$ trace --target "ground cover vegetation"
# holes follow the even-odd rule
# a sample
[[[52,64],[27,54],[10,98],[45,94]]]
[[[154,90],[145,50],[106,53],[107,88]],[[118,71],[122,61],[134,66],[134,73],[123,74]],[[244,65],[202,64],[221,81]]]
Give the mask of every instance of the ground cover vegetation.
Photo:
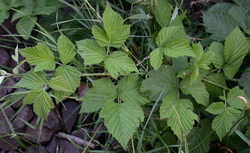
[[[77,152],[116,152],[151,153],[155,152],[198,153],[228,152],[233,153],[250,153],[250,71],[249,66],[250,36],[250,0],[235,0],[231,1],[221,0],[140,0],[136,1],[130,0],[8,0],[0,0],[0,6],[1,40],[0,82],[1,102],[0,148],[4,151],[29,152]],[[8,24],[14,25],[12,30]]]

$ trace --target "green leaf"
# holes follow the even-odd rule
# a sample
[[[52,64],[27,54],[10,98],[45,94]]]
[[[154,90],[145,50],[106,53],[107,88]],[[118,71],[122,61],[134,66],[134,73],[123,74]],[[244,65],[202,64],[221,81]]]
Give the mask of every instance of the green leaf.
[[[169,42],[175,39],[186,39],[187,37],[186,33],[185,32],[181,26],[167,26],[169,27],[165,27],[161,29],[157,37],[156,38],[156,45],[157,43],[158,47],[162,47],[163,48],[167,47]]]
[[[63,64],[67,64],[71,62],[74,58],[76,53],[74,44],[65,36],[63,34],[58,38],[57,47],[58,51],[60,56],[59,56],[61,61]]]
[[[193,68],[193,69],[190,79],[191,79],[191,83],[195,82],[198,78],[199,76],[199,68],[198,64],[194,63]]]
[[[249,95],[250,97],[250,72],[248,71],[242,74],[240,80],[239,78],[239,82],[238,82],[240,86],[244,87],[244,90],[248,97]]]
[[[106,55],[105,53],[105,49],[99,46],[95,40],[88,39],[84,39],[86,40],[77,41],[78,52],[80,55],[84,60],[84,63],[85,65],[98,64],[105,60]]]
[[[206,31],[213,34],[212,35],[211,38],[215,40],[221,41],[225,39],[230,32],[236,27],[236,24],[232,17],[231,18],[228,14],[228,11],[233,5],[229,3],[218,3],[209,8],[209,10],[203,13],[203,22],[206,28]]]
[[[226,99],[229,105],[237,109],[241,109],[242,111],[246,106],[247,108],[247,102],[244,102],[242,98],[241,100],[241,97],[246,99],[246,100],[248,99],[243,90],[241,90],[238,86],[233,88],[232,88],[227,95],[227,99]]]
[[[127,148],[127,145],[129,141],[133,136],[139,126],[140,122],[144,121],[144,114],[140,107],[136,104],[132,103],[127,103],[117,104],[113,102],[111,102],[105,104],[100,113],[100,117],[104,119],[104,123],[108,130],[118,141],[123,147],[123,148]]]
[[[162,67],[157,71],[153,70],[148,73],[148,77],[149,76],[147,79],[143,80],[141,88],[141,92],[145,93],[150,99],[151,100],[155,101],[156,100],[160,97],[161,99],[163,98],[170,93],[178,93],[178,80],[172,67],[168,66],[169,67]]]
[[[71,66],[67,65],[64,65],[57,67],[55,74],[57,76],[61,76],[67,83],[68,84],[71,86],[72,91],[75,91],[78,86],[79,88],[81,78],[80,77],[80,72],[75,68]]]
[[[21,54],[21,55],[25,57],[28,63],[32,65],[35,65],[35,72],[37,71],[50,70],[54,70],[55,68],[54,55],[50,50],[47,45],[40,43],[39,43],[34,47],[30,47],[18,50]]]
[[[242,63],[245,56],[248,53],[249,49],[249,44],[246,37],[244,35],[238,27],[237,27],[230,33],[226,39],[225,44],[224,55],[226,63],[227,63],[223,69],[225,74],[228,78],[233,78]]]
[[[74,92],[71,88],[70,84],[61,76],[57,76],[48,81],[48,83],[49,87],[55,90],[63,91],[68,92],[72,92],[70,93]]]
[[[155,12],[156,21],[163,27],[167,26],[169,24],[172,14],[172,6],[167,2],[169,1],[163,0],[157,0],[155,1],[155,5],[154,14]]]
[[[222,44],[218,42],[214,42],[209,46],[208,51],[209,52],[214,52],[214,55],[217,55],[213,57],[213,58],[212,62],[217,69],[221,69],[225,63],[224,56],[223,52],[224,48],[223,44]]]
[[[17,31],[25,40],[29,39],[30,36],[32,31],[35,26],[35,24],[30,18],[32,17],[23,17],[17,22],[16,27]],[[36,23],[37,19],[36,17],[35,17],[32,18]]]
[[[72,94],[72,92],[68,92],[56,90],[53,89],[52,92],[53,90],[53,94],[55,97],[56,104],[58,104],[64,100]]]
[[[0,10],[0,24],[2,24],[6,18],[7,20],[9,16],[9,12],[6,10]]]
[[[125,77],[118,82],[118,94],[120,99],[125,102],[129,102],[136,103],[140,105],[143,105],[149,102],[150,101],[146,98],[140,95],[139,90],[139,79],[137,75],[130,75]]]
[[[190,79],[185,79],[181,81],[180,86],[181,91],[185,94],[189,94],[192,95],[197,103],[201,104],[205,106],[207,106],[209,103],[209,94],[206,89],[205,85],[199,80],[194,81],[196,82],[191,82]]]
[[[54,105],[52,100],[49,95],[48,95],[46,91],[39,89],[35,89],[31,91],[30,90],[29,94],[24,97],[23,103],[26,104],[33,104],[33,109],[36,115],[41,118],[45,120],[46,120],[49,114],[50,110],[54,108]]]
[[[168,118],[167,123],[175,134],[183,143],[186,137],[189,133],[193,127],[196,119],[198,122],[198,116],[192,111],[193,105],[192,107],[192,102],[187,99],[173,99],[172,97],[168,97],[168,96],[163,99],[163,102],[160,107],[160,115],[161,119]]]
[[[108,4],[103,14],[103,23],[104,31],[100,28],[95,26],[94,28],[93,26],[92,32],[99,45],[104,47],[106,46],[110,46],[118,48],[122,46],[128,38],[130,33],[130,27],[129,25],[125,25],[124,26],[122,17],[117,13],[114,11],[112,9]]]
[[[138,71],[137,68],[132,60],[132,59],[129,58],[127,54],[121,51],[117,51],[112,53],[111,52],[111,56],[110,54],[106,59],[105,58],[104,65],[107,70],[111,75],[113,78],[117,78],[119,75],[126,75],[132,72]]]
[[[152,67],[156,70],[158,70],[160,67],[162,63],[163,57],[163,50],[159,48],[157,48],[151,52],[149,56],[150,56],[150,63]]]
[[[250,7],[250,1],[248,0],[233,0],[234,2],[243,7],[248,8]]]
[[[245,30],[247,29],[247,18],[249,17],[248,10],[248,9],[238,6],[234,6],[230,8],[228,12],[229,15],[235,20],[238,25]]]
[[[219,136],[220,140],[222,140],[224,136],[228,133],[233,125],[233,124],[237,119],[239,116],[241,112],[240,111],[235,109],[231,107],[226,107],[222,113],[221,113],[213,120],[212,127],[213,130],[217,132],[215,133]]]
[[[84,101],[81,105],[81,112],[95,112],[97,111],[104,106],[105,103],[114,101],[118,94],[115,86],[112,82],[111,80],[105,79],[100,79],[93,82],[93,88],[91,88],[87,91],[85,95],[82,99]],[[92,109],[87,109],[91,107]]]
[[[184,39],[175,39],[170,41],[169,41],[166,47],[163,48],[164,54],[167,56],[173,57],[190,56],[195,56],[195,54],[194,54],[192,49],[189,44],[189,41]]]
[[[44,72],[36,72],[30,71],[23,75],[23,77],[21,79],[15,86],[23,88],[32,89],[42,88],[46,83],[47,82]]]
[[[62,3],[60,1],[56,0],[38,0],[36,1],[35,2],[35,7],[34,14],[37,15],[49,15],[59,9],[62,5]]]
[[[226,106],[225,105],[223,102],[217,102],[210,104],[206,109],[206,111],[214,115],[217,115],[223,112]]]
[[[212,136],[213,132],[211,128],[210,120],[206,119],[203,119],[200,124],[201,124],[201,127],[194,127],[188,136],[187,141],[189,144],[188,148],[189,148],[190,153],[205,153],[209,152],[210,146],[210,141],[212,141]]]
[[[103,47],[108,46],[109,46],[110,43],[105,31],[101,28],[95,25],[92,27],[92,33],[95,39],[99,45]]]

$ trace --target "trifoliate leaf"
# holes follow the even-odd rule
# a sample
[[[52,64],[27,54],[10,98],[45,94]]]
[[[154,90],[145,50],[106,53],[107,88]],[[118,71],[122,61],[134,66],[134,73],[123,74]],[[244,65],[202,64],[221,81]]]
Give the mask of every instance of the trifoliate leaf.
[[[93,82],[93,88],[90,88],[86,93],[84,97],[82,98],[83,102],[81,105],[81,113],[86,112],[95,112],[102,108],[106,102],[113,102],[117,96],[117,90],[115,86],[112,82],[111,80],[105,79],[100,79]]]
[[[225,107],[224,111],[222,112],[214,119],[212,124],[212,128],[216,133],[219,137],[221,141],[222,140],[224,136],[228,133],[233,125],[233,124],[237,119],[239,116],[241,112],[240,111],[235,109],[231,107]]]
[[[169,24],[172,14],[172,7],[169,3],[168,1],[164,0],[156,0],[155,3],[155,7],[154,11],[157,22],[163,27],[167,26]]]
[[[31,18],[32,17],[23,17],[17,22],[16,27],[17,31],[23,38],[27,40],[27,38],[28,40],[30,36],[32,31],[35,26],[35,25],[34,20],[35,22],[37,21],[37,18],[35,17],[32,18],[34,21],[32,21]]]
[[[100,47],[95,40],[87,39],[86,39],[77,42],[78,52],[83,59],[84,59],[84,63],[85,65],[98,64],[102,62],[105,58],[106,56],[104,48]]]
[[[233,88],[232,88],[227,95],[227,99],[226,99],[228,103],[228,104],[237,109],[239,109],[243,110],[244,108],[249,106],[248,102],[243,102],[245,101],[241,98],[245,98],[246,100],[248,99],[243,90],[241,90],[238,86]]]
[[[78,86],[79,88],[81,78],[80,77],[80,72],[76,69],[74,67],[67,65],[64,65],[57,67],[55,74],[57,76],[61,76],[71,87],[72,91],[75,91]]]
[[[39,72],[29,71],[31,72],[27,72],[15,86],[28,89],[35,89],[42,88],[46,83],[47,82],[44,72]]]
[[[55,77],[48,81],[48,83],[49,87],[55,90],[63,91],[68,92],[72,92],[70,93],[74,92],[71,87],[69,83],[61,76],[56,76],[58,77]]]
[[[67,64],[73,60],[75,56],[76,52],[75,46],[74,45],[66,36],[62,35],[58,38],[57,47],[58,51],[60,56],[59,56],[61,61],[63,64]]]
[[[118,48],[122,46],[128,38],[130,33],[130,27],[129,25],[125,25],[124,26],[122,17],[117,13],[114,11],[112,9],[108,4],[103,14],[103,24],[104,30],[98,27],[93,27],[92,32],[99,45],[104,47],[106,46],[110,46]]]
[[[230,33],[226,39],[225,43],[224,54],[226,64],[223,69],[225,74],[228,78],[233,78],[236,73],[240,67],[246,54],[247,54],[250,48],[249,45],[249,41],[248,43],[247,39],[238,27],[237,27]]]
[[[189,94],[192,95],[197,103],[201,104],[205,106],[207,106],[209,103],[209,94],[206,89],[205,85],[199,80],[197,80],[193,82],[192,83],[189,79],[185,79],[181,81],[180,86],[181,91],[185,94]]]
[[[112,136],[116,138],[121,145],[126,149],[129,141],[133,136],[139,126],[140,122],[144,121],[144,114],[140,107],[136,104],[130,102],[126,103],[119,104],[112,102],[110,102],[105,104],[100,113],[100,117],[104,119],[104,123],[108,130],[112,135]]]
[[[136,103],[140,105],[142,105],[148,103],[149,101],[148,99],[140,95],[139,90],[139,79],[137,75],[130,75],[125,77],[118,82],[118,95],[121,100],[125,102],[129,102]]]
[[[163,118],[168,118],[167,123],[171,128],[172,130],[182,142],[184,141],[186,137],[189,133],[193,127],[196,119],[198,122],[198,117],[192,110],[192,102],[187,99],[178,99],[174,100],[173,98],[166,96],[163,100],[163,102],[160,107],[160,116],[163,120]]]
[[[25,57],[28,63],[32,65],[35,65],[35,72],[37,71],[50,70],[54,70],[55,68],[54,54],[51,51],[46,44],[39,43],[34,47],[30,47],[18,50],[21,54],[21,55]]]
[[[39,117],[45,120],[46,120],[49,114],[50,110],[54,108],[54,106],[53,102],[51,98],[47,93],[46,91],[39,89],[35,89],[31,91],[30,90],[29,94],[24,97],[23,103],[26,104],[33,104],[33,109],[36,114]]]
[[[208,51],[209,52],[213,52],[215,53],[213,54],[217,56],[214,56],[212,61],[212,62],[217,69],[221,69],[225,63],[223,49],[224,51],[224,47],[223,44],[222,44],[218,42],[214,42],[209,46]]]
[[[174,93],[178,93],[178,80],[172,67],[168,66],[169,67],[162,67],[157,71],[153,70],[148,73],[149,77],[142,82],[141,92],[145,93],[150,99],[155,101],[156,100],[160,97],[161,99],[165,97],[168,94],[174,92]]]
[[[117,78],[119,75],[125,75],[131,73],[129,72],[133,72],[138,71],[136,65],[135,67],[135,63],[130,59],[126,53],[119,51],[115,51],[117,52],[114,52],[105,59],[104,64],[104,65],[107,70],[111,75],[113,78]]]
[[[217,115],[223,112],[226,106],[225,103],[221,102],[215,102],[211,104],[207,107],[206,111],[214,115]]]
[[[250,97],[250,72],[246,71],[248,72],[246,72],[242,74],[240,79],[239,80],[239,85],[245,88],[244,89],[244,90],[248,97],[249,95]]]
[[[158,70],[160,67],[162,63],[163,57],[163,50],[159,48],[157,48],[151,52],[149,56],[150,56],[150,63],[152,67],[156,70]]]

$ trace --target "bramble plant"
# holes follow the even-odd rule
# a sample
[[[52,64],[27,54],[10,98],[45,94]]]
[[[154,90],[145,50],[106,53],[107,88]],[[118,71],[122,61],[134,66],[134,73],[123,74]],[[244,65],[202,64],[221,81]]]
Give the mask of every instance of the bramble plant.
[[[237,130],[243,119],[249,111],[249,72],[245,72],[239,83],[244,87],[244,91],[236,84],[229,84],[226,82],[235,82],[234,79],[250,49],[249,39],[243,31],[248,32],[244,25],[239,23],[240,27],[236,26],[227,34],[223,34],[212,31],[207,22],[209,12],[205,13],[205,26],[213,33],[212,37],[216,40],[226,40],[213,42],[205,48],[202,43],[194,40],[186,32],[183,24],[184,14],[179,15],[167,1],[159,0],[154,3],[152,10],[158,29],[149,40],[150,52],[145,54],[144,58],[138,58],[136,54],[126,42],[130,39],[133,27],[107,4],[102,16],[98,16],[99,22],[91,27],[92,35],[85,39],[73,42],[61,32],[56,44],[50,46],[48,42],[39,42],[34,46],[17,50],[26,59],[21,63],[28,62],[32,70],[23,74],[20,81],[14,87],[28,89],[24,92],[23,104],[27,105],[32,104],[34,113],[43,120],[47,119],[50,111],[67,98],[75,99],[81,102],[81,108],[80,113],[99,113],[99,117],[109,132],[122,146],[125,150],[129,150],[130,140],[137,144],[138,152],[146,151],[139,148],[146,136],[145,132],[150,123],[162,133],[166,131],[173,132],[172,137],[177,138],[179,151],[187,152],[189,147],[190,152],[204,153],[209,151],[210,142],[215,140],[222,141],[226,135],[231,135]],[[88,89],[84,97],[78,97],[74,94],[84,78],[94,76],[91,80],[92,87]],[[159,125],[150,122],[153,116],[160,118]],[[84,71],[77,63],[83,62],[86,68]],[[142,65],[142,59],[149,61]],[[228,13],[233,13],[233,7]],[[218,136],[212,136],[213,131]],[[245,142],[249,141],[246,137]],[[237,9],[241,9],[233,5]]]

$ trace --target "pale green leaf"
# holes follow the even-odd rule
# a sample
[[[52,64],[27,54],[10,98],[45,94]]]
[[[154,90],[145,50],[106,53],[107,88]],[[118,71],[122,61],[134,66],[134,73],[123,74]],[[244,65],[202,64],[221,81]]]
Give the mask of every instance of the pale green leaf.
[[[72,94],[72,92],[68,92],[56,90],[53,89],[52,92],[53,90],[53,95],[55,96],[55,100],[57,104],[58,104],[64,100]]]
[[[48,95],[46,91],[39,89],[35,89],[31,91],[30,90],[29,94],[24,97],[23,103],[26,104],[33,104],[33,109],[36,115],[41,118],[45,120],[46,120],[48,116],[50,111],[54,108],[54,105],[52,100],[49,95]]]
[[[68,92],[72,92],[70,93],[74,92],[71,87],[69,83],[61,76],[57,76],[48,81],[48,83],[49,87],[55,90],[63,91]]]
[[[16,84],[15,85],[15,86],[23,88],[32,89],[42,88],[46,83],[47,82],[44,72],[36,72],[30,71],[23,75],[23,76],[20,81]]]
[[[149,77],[142,82],[141,92],[145,93],[150,99],[155,101],[156,100],[160,97],[161,99],[163,98],[170,93],[175,92],[173,93],[177,93],[178,91],[178,80],[172,67],[168,66],[169,67],[162,67],[157,71],[153,70],[148,73],[148,75]]]
[[[78,86],[79,88],[81,78],[80,77],[80,72],[75,68],[71,66],[67,65],[64,65],[57,67],[55,74],[57,76],[61,76],[71,87],[72,91],[75,91]]]
[[[195,82],[198,78],[199,76],[199,68],[198,64],[194,63],[193,68],[193,69],[190,79],[191,79],[191,83]]]
[[[54,54],[51,51],[46,44],[39,43],[34,47],[30,47],[18,50],[21,54],[21,55],[25,57],[28,63],[32,65],[35,65],[35,71],[52,70],[56,69],[55,68]]]
[[[235,74],[238,70],[246,54],[248,53],[249,49],[249,44],[246,37],[244,35],[238,27],[232,31],[226,39],[225,43],[224,54],[225,60],[227,64],[225,68],[223,69],[225,74],[228,78],[233,78]]]
[[[118,82],[118,95],[121,100],[125,102],[129,102],[136,103],[140,105],[142,105],[148,103],[149,101],[148,99],[140,95],[139,90],[139,79],[137,75],[130,75],[125,77]]]
[[[243,102],[245,101],[241,98],[245,98],[246,100],[248,99],[244,92],[244,90],[241,90],[238,86],[233,88],[232,88],[227,95],[226,101],[227,99],[228,104],[237,109],[242,109],[242,110],[246,107],[250,105],[246,102]]]
[[[160,116],[162,119],[167,118],[167,123],[175,134],[180,139],[183,143],[186,137],[189,133],[193,127],[196,119],[198,122],[198,117],[192,110],[192,102],[187,99],[177,99],[175,100],[167,97],[163,99],[163,102],[160,107]]]
[[[172,7],[169,3],[168,1],[164,0],[156,0],[155,3],[155,7],[154,11],[157,22],[163,27],[167,26],[169,24],[172,14]]]
[[[228,108],[225,108],[223,112],[218,115],[213,121],[212,125],[212,129],[215,131],[218,136],[219,136],[220,140],[222,140],[224,136],[228,133],[233,125],[233,124],[237,119],[239,116],[241,112],[240,111],[235,109],[231,107],[226,107]]]
[[[112,135],[112,136],[116,138],[121,145],[125,148],[127,148],[127,145],[129,141],[133,136],[139,126],[140,122],[144,121],[144,114],[140,107],[136,104],[132,103],[127,103],[117,104],[113,102],[111,102],[105,104],[100,113],[100,117],[104,119],[104,123],[108,130]]]
[[[27,38],[28,40],[30,36],[32,31],[35,26],[35,25],[34,21],[35,21],[36,23],[37,19],[36,17],[31,18],[34,20],[33,22],[30,18],[32,17],[23,17],[17,22],[16,27],[17,31],[23,38],[27,40]]]
[[[163,57],[163,50],[159,48],[157,48],[151,52],[149,56],[150,56],[150,63],[152,67],[156,70],[158,70],[160,67],[162,63]]]
[[[117,52],[114,52],[105,59],[104,64],[104,65],[107,70],[111,75],[114,78],[116,78],[120,75],[125,75],[131,73],[129,72],[134,72],[138,71],[136,66],[132,59],[130,59],[126,53],[119,51],[115,51]]]
[[[211,104],[206,108],[206,111],[214,115],[217,115],[223,112],[226,106],[225,105],[223,102],[215,102]]]
[[[209,94],[206,89],[205,85],[199,80],[197,80],[193,82],[190,81],[190,79],[183,79],[180,84],[180,88],[183,93],[192,95],[197,103],[201,104],[205,106],[207,106],[209,103]]]
[[[101,28],[95,25],[92,27],[92,33],[95,39],[100,46],[104,47],[109,45],[109,40],[104,30]]]
[[[77,42],[78,52],[80,55],[84,60],[84,63],[85,65],[98,64],[105,60],[106,55],[105,53],[105,49],[101,47],[97,44],[95,40],[87,39],[86,39]]]
[[[225,63],[223,49],[224,51],[224,47],[223,44],[222,44],[218,42],[214,42],[209,46],[208,51],[210,52],[214,52],[215,56],[213,56],[213,58],[212,62],[217,69],[221,69]]]
[[[91,88],[88,90],[83,98],[80,98],[84,101],[81,105],[81,112],[95,112],[97,111],[104,106],[105,103],[114,101],[118,94],[115,86],[112,82],[111,80],[105,79],[100,79],[93,82],[93,88]],[[92,109],[87,109],[91,107]],[[90,105],[93,104],[92,106]]]
[[[168,47],[168,44],[169,42],[174,40],[175,39],[186,39],[187,37],[186,33],[185,32],[181,26],[167,26],[169,27],[165,27],[161,29],[157,37],[156,38],[156,43],[158,46],[163,48]]]
[[[59,54],[60,59],[63,64],[67,64],[71,62],[74,58],[76,53],[76,50],[74,45],[67,37],[62,34],[58,39],[57,43],[57,47]]]
[[[96,26],[93,27],[92,32],[99,45],[104,47],[106,46],[110,46],[118,48],[122,46],[128,38],[130,33],[130,27],[129,25],[125,25],[124,26],[122,17],[117,13],[114,11],[112,9],[108,4],[103,14],[103,24],[104,30]]]
[[[176,39],[169,41],[166,46],[166,47],[163,48],[164,54],[167,56],[173,57],[190,56],[195,56],[195,55],[192,48],[190,47],[189,42],[188,40],[182,39]]]

